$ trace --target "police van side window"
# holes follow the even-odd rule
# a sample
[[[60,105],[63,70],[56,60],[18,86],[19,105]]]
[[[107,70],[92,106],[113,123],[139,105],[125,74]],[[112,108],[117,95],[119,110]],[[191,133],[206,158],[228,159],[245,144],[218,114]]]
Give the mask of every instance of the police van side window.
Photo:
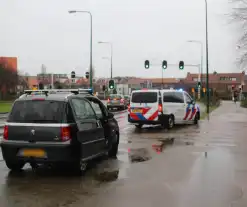
[[[183,93],[182,95],[182,93],[170,92],[166,92],[164,93],[163,94],[163,102],[176,103],[184,103]]]

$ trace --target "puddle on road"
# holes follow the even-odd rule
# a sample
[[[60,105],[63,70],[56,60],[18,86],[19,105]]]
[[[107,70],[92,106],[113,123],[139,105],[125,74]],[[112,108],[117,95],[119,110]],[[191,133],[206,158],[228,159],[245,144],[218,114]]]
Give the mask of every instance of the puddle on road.
[[[165,139],[159,139],[158,142],[152,145],[152,149],[156,151],[156,153],[158,153],[163,152],[163,151],[165,148],[174,144],[174,138],[167,138]]]
[[[143,162],[147,161],[151,159],[151,157],[148,150],[145,148],[139,148],[135,149],[129,149],[129,154],[128,152],[130,162],[133,163]]]

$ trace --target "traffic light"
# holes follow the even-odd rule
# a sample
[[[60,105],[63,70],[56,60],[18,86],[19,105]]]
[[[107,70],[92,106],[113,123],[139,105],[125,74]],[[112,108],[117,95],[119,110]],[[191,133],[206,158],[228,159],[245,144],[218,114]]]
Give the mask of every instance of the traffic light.
[[[145,60],[144,67],[145,65],[145,69],[149,69],[150,65],[149,60]]]
[[[106,86],[104,85],[103,84],[102,90],[105,91],[106,90]]]
[[[200,80],[197,84],[198,88],[201,88],[201,83]]]
[[[89,79],[89,72],[86,72],[85,75],[86,79]]]
[[[71,74],[71,79],[74,79],[75,77],[75,71],[72,71]]]
[[[203,88],[203,92],[205,93],[206,92],[206,88]]]
[[[163,60],[162,64],[162,68],[165,69],[167,68],[167,61],[165,60]]]
[[[114,89],[115,87],[115,83],[113,79],[109,80],[109,87],[110,89]]]
[[[182,70],[184,69],[184,61],[180,61],[179,64],[179,69]]]
[[[192,87],[192,93],[196,92],[195,91],[194,87],[193,89]]]

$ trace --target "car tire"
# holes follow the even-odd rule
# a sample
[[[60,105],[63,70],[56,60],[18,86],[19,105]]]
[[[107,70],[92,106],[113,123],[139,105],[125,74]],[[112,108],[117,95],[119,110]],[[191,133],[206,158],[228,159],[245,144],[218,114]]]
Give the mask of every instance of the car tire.
[[[111,146],[108,152],[108,157],[115,158],[117,156],[119,143],[119,136],[116,132],[114,136],[116,137],[112,137],[113,141],[114,139],[116,140]]]
[[[170,116],[168,116],[167,124],[167,128],[170,129],[172,129],[174,126],[174,118],[171,114]]]
[[[196,113],[195,117],[193,123],[194,121],[194,125],[197,125],[199,120],[200,115],[198,114],[200,113]]]
[[[143,125],[144,124],[137,124],[139,125],[135,125],[135,126],[137,129],[141,129]]]
[[[15,161],[5,160],[6,166],[12,171],[21,171],[25,164],[25,162],[19,161]]]
[[[76,174],[80,176],[84,175],[87,170],[88,166],[88,162],[84,161],[83,160],[81,154],[81,153],[80,151],[79,159],[77,159],[75,163],[74,163],[72,168],[75,172]]]

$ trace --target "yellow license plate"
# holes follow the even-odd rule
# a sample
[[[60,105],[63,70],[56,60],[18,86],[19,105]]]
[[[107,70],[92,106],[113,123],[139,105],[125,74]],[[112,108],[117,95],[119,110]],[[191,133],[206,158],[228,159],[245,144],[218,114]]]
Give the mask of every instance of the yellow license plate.
[[[135,113],[142,113],[142,109],[133,109],[132,112]]]
[[[45,157],[45,151],[41,149],[24,149],[22,153],[23,156],[26,157],[38,157],[40,158]]]

